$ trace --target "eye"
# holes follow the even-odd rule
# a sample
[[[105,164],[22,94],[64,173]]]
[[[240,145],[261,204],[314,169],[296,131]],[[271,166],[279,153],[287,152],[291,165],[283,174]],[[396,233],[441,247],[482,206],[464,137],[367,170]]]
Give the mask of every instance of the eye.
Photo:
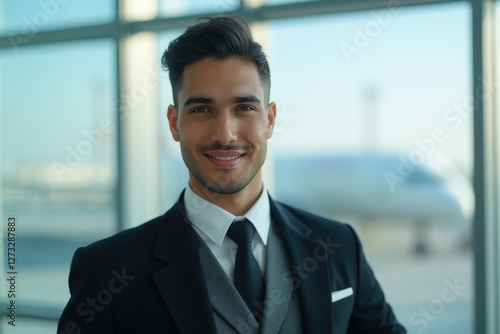
[[[255,111],[256,109],[256,108],[250,105],[241,105],[237,107],[237,111],[245,111],[243,112],[251,111]]]
[[[208,108],[204,106],[198,106],[200,107],[196,107],[190,110],[190,113],[205,113],[210,111],[209,108]]]

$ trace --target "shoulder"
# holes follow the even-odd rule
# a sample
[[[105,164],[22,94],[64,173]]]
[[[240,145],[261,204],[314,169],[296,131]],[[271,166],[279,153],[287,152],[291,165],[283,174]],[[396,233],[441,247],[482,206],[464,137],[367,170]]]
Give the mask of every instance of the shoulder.
[[[155,239],[160,224],[163,219],[162,215],[135,227],[129,228],[106,238],[94,242],[86,246],[87,249],[92,252],[108,252],[114,250],[118,251],[136,244],[150,244]]]
[[[119,275],[134,278],[134,286],[149,286],[150,275],[165,266],[165,260],[154,255],[168,242],[158,242],[161,235],[165,236],[172,230],[171,226],[175,223],[168,214],[157,217],[136,227],[125,230],[114,235],[77,249],[73,256],[69,278],[73,289],[84,283],[88,286],[102,287]]]
[[[78,249],[75,253],[72,266],[85,265],[91,265],[95,270],[107,272],[112,268],[119,268],[132,263],[144,261],[153,251],[157,233],[159,226],[162,221],[162,215],[136,227],[127,229],[109,237],[100,240]]]

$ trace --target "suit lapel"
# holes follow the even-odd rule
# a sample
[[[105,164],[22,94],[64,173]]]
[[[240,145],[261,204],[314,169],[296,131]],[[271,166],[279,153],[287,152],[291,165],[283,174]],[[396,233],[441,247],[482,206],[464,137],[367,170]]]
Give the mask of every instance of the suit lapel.
[[[311,230],[287,210],[281,203],[274,202],[270,197],[271,213],[276,224],[277,230],[284,242],[286,251],[290,258],[291,267],[288,272],[284,277],[293,284],[293,289],[297,291],[299,296],[303,327],[303,332],[310,333],[332,333],[332,309],[330,290],[330,278],[328,265],[328,261],[319,257],[318,254],[323,255],[325,251],[323,246],[315,240]]]
[[[180,332],[187,333],[216,333],[212,312],[198,254],[198,244],[191,226],[185,215],[183,205],[183,192],[177,204],[165,214],[160,226],[153,256],[167,265],[151,275],[160,294]],[[192,314],[196,315],[196,322],[192,318]]]
[[[249,333],[257,332],[258,324],[238,292],[206,244],[200,239],[200,245],[199,252],[210,301],[215,311],[233,327],[235,331]]]

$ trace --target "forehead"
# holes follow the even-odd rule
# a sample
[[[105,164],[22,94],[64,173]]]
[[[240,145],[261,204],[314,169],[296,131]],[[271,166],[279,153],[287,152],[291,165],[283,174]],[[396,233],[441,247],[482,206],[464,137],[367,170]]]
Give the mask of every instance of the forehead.
[[[185,67],[183,73],[182,85],[179,94],[179,101],[181,105],[187,98],[195,96],[200,97],[209,97],[217,101],[229,100],[235,96],[240,96],[255,95],[264,100],[264,90],[257,67],[252,61],[238,57],[232,57],[222,60],[210,57],[206,57]]]

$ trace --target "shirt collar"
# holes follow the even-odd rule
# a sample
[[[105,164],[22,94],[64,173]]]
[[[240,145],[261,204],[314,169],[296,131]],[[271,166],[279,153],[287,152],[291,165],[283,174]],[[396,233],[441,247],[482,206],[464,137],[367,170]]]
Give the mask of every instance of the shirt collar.
[[[266,246],[270,223],[270,208],[269,199],[265,186],[263,185],[261,193],[259,197],[252,207],[242,216],[236,216],[216,205],[202,198],[195,193],[188,184],[185,191],[184,200],[187,215],[191,223],[204,233],[208,237],[217,244],[221,245],[229,227],[234,220],[240,220],[246,218],[255,226],[256,230],[262,241]]]

